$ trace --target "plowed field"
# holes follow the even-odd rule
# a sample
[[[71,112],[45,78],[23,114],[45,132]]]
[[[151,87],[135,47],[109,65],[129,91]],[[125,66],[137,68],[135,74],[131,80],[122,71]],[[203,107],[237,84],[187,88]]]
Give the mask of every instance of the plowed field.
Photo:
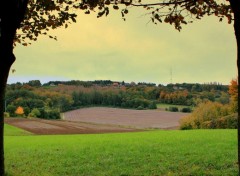
[[[159,111],[161,110],[134,110],[114,108],[94,107],[92,108],[85,108],[71,111],[64,113],[64,120],[73,121],[92,123],[103,124],[119,125],[128,127],[141,128],[139,129],[145,128],[149,128],[170,129],[174,129],[178,127],[179,125],[179,119],[187,115],[186,114],[186,113]]]
[[[141,131],[135,129],[119,127],[119,126],[95,124],[86,123],[78,122],[72,122],[60,120],[48,120],[33,118],[35,119],[17,118],[5,118],[5,123],[21,128],[34,134],[39,134],[43,135],[50,134],[86,134],[105,133],[124,132]]]
[[[101,133],[125,132],[140,131],[146,129],[152,128],[163,129],[177,129],[179,125],[179,119],[187,114],[181,113],[176,113],[157,110],[134,110],[113,108],[95,107],[93,108],[85,108],[77,110],[67,112],[63,114],[63,120],[47,120],[35,118],[34,119],[20,118],[6,118],[5,123],[15,126],[36,134],[78,134]]]

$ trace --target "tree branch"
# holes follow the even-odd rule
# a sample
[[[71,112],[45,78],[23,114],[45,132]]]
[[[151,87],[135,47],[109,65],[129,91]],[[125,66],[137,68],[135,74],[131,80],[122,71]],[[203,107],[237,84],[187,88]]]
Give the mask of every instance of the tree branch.
[[[161,5],[159,6],[166,5],[168,6],[169,5],[174,5],[179,4],[177,5],[184,3],[193,1],[191,0],[182,0],[184,1],[181,1],[177,2],[179,1],[167,2],[154,3],[150,4],[129,4],[132,6],[154,6]]]

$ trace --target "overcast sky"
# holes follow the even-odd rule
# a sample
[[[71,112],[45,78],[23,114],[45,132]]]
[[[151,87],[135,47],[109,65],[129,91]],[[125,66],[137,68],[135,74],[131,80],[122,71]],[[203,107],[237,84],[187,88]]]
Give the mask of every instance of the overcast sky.
[[[161,24],[155,25],[149,22],[149,17],[142,15],[143,11],[137,11],[131,10],[126,21],[122,21],[120,13],[110,13],[110,17],[97,19],[95,14],[91,15],[80,15],[76,24],[72,24],[68,29],[59,29],[54,31],[58,38],[58,42],[46,37],[40,37],[38,41],[27,47],[17,45],[15,52],[17,59],[12,68],[17,71],[10,74],[8,82],[25,82],[35,79],[39,79],[42,83],[52,80],[108,80],[129,82],[133,81],[138,82],[151,82],[165,84],[172,82],[175,83],[193,83],[218,82],[225,84],[229,84],[230,80],[236,77],[237,73],[236,60],[237,55],[236,50],[235,38],[232,24],[227,24],[226,20],[220,23],[216,17],[208,17],[183,27],[183,31],[179,32],[173,27],[167,24]]]

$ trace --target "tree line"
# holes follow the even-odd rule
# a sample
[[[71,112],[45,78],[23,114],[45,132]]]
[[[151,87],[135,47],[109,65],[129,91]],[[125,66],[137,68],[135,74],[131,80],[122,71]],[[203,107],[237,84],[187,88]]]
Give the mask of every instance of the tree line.
[[[136,84],[123,82],[116,82],[108,80],[82,81],[75,80],[69,81],[53,81],[43,84],[38,80],[32,80],[26,83],[14,83],[8,85],[5,97],[5,116],[15,116],[36,117],[49,119],[55,119],[60,118],[60,113],[79,108],[89,106],[105,106],[125,108],[144,110],[143,109],[157,109],[157,103],[162,103],[178,105],[196,106],[198,104],[207,100],[224,104],[229,103],[230,99],[228,90],[228,86],[214,83],[206,84],[193,84],[185,83],[179,84],[157,85],[153,83],[147,83],[141,82]],[[19,114],[16,110],[20,107],[23,109],[23,113]]]

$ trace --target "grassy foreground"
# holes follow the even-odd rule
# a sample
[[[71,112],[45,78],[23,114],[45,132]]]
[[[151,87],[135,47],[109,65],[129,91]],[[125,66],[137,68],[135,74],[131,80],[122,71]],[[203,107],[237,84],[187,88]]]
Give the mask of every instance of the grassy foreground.
[[[167,175],[229,175],[238,175],[237,164],[237,130],[192,130],[190,131],[159,131],[111,134],[81,135],[59,135],[39,136],[35,135],[23,136],[9,136],[5,132],[5,148],[6,170],[8,175],[27,176],[43,176],[53,175],[86,176],[137,176],[142,175],[146,176]],[[6,131],[12,131],[7,127]]]

